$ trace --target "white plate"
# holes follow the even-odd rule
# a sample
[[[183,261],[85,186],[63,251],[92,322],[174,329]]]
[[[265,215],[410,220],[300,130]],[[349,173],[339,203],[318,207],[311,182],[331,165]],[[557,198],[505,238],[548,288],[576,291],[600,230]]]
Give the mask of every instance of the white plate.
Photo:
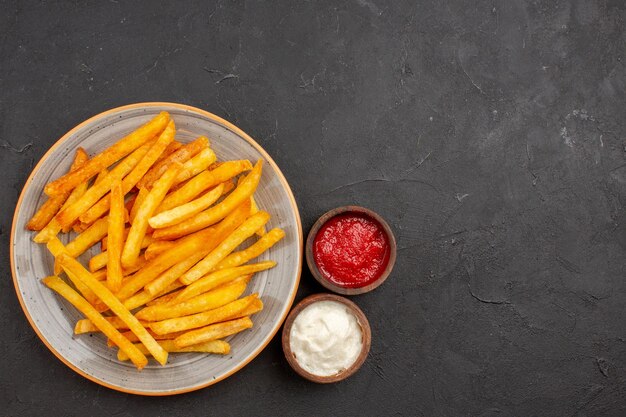
[[[295,200],[287,182],[276,164],[256,142],[237,127],[214,115],[196,108],[172,103],[140,103],[117,108],[100,114],[80,124],[65,135],[44,155],[27,180],[16,207],[11,235],[11,266],[16,291],[25,314],[39,337],[57,357],[74,370],[88,379],[110,388],[130,393],[148,395],[166,395],[182,393],[205,387],[228,377],[243,367],[262,351],[276,333],[287,315],[296,294],[301,271],[303,241],[301,223]],[[254,327],[230,338],[231,350],[230,355],[172,354],[168,364],[162,367],[153,360],[141,371],[137,371],[132,364],[116,361],[116,350],[107,348],[105,338],[101,334],[73,336],[74,323],[82,317],[71,305],[40,283],[40,279],[52,273],[53,259],[44,245],[35,244],[32,240],[33,234],[25,229],[26,223],[45,199],[43,186],[66,172],[78,146],[85,148],[90,155],[100,152],[159,113],[167,110],[176,123],[178,141],[188,142],[201,135],[207,136],[220,160],[249,159],[254,163],[259,157],[265,160],[262,178],[255,196],[259,206],[273,215],[267,227],[280,227],[286,232],[286,237],[258,259],[278,261],[278,265],[272,270],[256,273],[246,293],[258,292],[264,304],[264,310],[253,317]],[[83,262],[94,253],[90,252],[80,258]]]

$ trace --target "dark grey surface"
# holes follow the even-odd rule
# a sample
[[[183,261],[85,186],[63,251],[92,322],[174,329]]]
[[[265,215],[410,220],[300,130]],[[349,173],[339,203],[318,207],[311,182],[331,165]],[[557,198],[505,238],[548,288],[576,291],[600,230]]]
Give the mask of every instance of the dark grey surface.
[[[0,232],[2,275],[0,281],[0,415],[15,416],[359,415],[364,416],[497,416],[626,415],[626,259],[625,63],[624,1],[523,2],[519,1],[429,2],[362,0],[353,2],[117,2],[65,3],[0,2],[0,158],[3,177]],[[74,373],[51,354],[30,328],[15,297],[9,269],[8,249],[12,210],[31,167],[62,134],[91,115],[123,104],[158,100],[192,104],[229,119],[256,138],[281,166],[298,200],[305,230],[326,210],[342,204],[360,204],[380,212],[394,228],[399,244],[399,258],[391,279],[371,294],[352,298],[369,317],[373,335],[372,353],[359,373],[344,383],[318,387],[295,376],[283,358],[278,336],[249,366],[217,386],[173,398],[138,398],[102,388]],[[322,290],[305,269],[298,297]]]

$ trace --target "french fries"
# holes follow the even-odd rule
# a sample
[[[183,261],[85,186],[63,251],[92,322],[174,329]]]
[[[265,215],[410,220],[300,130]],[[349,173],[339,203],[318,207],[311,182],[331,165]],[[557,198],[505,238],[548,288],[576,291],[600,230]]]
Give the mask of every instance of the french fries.
[[[149,221],[150,226],[154,228],[161,228],[173,225],[181,222],[195,215],[210,206],[217,201],[222,194],[224,188],[224,184],[220,184],[199,198],[190,202],[166,211],[160,213],[150,218]]]
[[[173,340],[160,340],[158,342],[161,347],[168,352],[172,353],[191,352],[211,353],[224,355],[230,353],[230,346],[227,342],[219,340],[214,340],[200,343],[195,345],[184,347],[178,347]],[[124,361],[130,360],[128,354],[122,350],[118,350],[117,360]],[[146,355],[151,353],[141,344],[136,344],[136,346],[140,352]]]
[[[169,251],[163,253],[147,263],[146,266],[136,273],[127,283],[123,284],[117,295],[119,299],[124,300],[134,294],[154,279],[160,274],[177,263],[182,259],[185,259],[202,250],[204,242],[215,230],[206,229],[184,239]]]
[[[88,319],[82,319],[77,321],[75,325],[74,332],[75,335],[81,334],[99,332],[100,330],[92,321]],[[104,317],[115,329],[122,330],[127,330],[128,328],[127,324],[122,321],[122,320],[115,316],[109,317]],[[146,325],[145,321],[143,324]]]
[[[181,291],[182,290],[178,290],[172,292],[168,294],[163,295],[156,298],[145,304],[148,306],[163,304],[167,304],[168,303],[178,295]],[[180,281],[174,281],[176,282],[174,283],[178,282]]]
[[[259,256],[279,241],[284,238],[285,234],[283,230],[278,228],[274,228],[262,236],[259,240],[249,247],[241,251],[235,252],[229,255],[217,265],[215,269],[218,270],[239,266]]]
[[[100,183],[109,173],[109,170],[105,168],[99,172],[94,181],[94,185],[96,185]]]
[[[186,333],[174,339],[174,343],[178,348],[182,348],[213,340],[220,339],[237,333],[252,327],[253,323],[249,317],[244,317],[242,318],[220,323],[214,324],[195,330]]]
[[[160,254],[165,251],[175,246],[175,242],[171,241],[156,241],[149,245],[144,252],[144,255],[148,261],[155,258]]]
[[[101,301],[115,313],[120,319],[126,323],[131,331],[133,331],[154,357],[162,366],[167,362],[167,354],[141,324],[137,318],[131,314],[115,296],[103,284],[98,281],[76,260],[66,254],[61,254],[58,259],[64,270],[74,275],[95,293]]]
[[[144,238],[141,245],[142,245],[141,248],[144,249],[146,248],[154,242],[154,239],[152,239],[152,236],[147,234]],[[108,240],[106,236],[101,240],[101,251],[106,251],[107,249],[108,244]],[[123,239],[126,240],[130,229],[129,227],[124,229],[123,235]]]
[[[140,341],[135,334],[130,331],[126,331],[121,334],[125,337],[132,343],[139,343],[140,346],[138,346],[142,352],[148,356],[149,354],[143,345],[140,344]],[[167,340],[172,340],[182,334],[182,332],[178,333],[173,333],[165,335],[158,335],[149,329],[148,331],[153,337],[156,340],[161,344],[160,341]],[[115,343],[110,339],[107,339],[107,347],[116,347]]]
[[[132,170],[129,174],[125,176],[122,182],[122,186],[123,194],[129,193],[139,181],[156,161],[170,143],[174,140],[175,132],[175,127],[174,123],[171,119],[167,126],[157,140],[139,162]],[[85,213],[78,218],[83,222],[90,223],[100,217],[108,211],[110,206],[110,195],[104,197],[93,206]]]
[[[223,220],[219,224],[205,230],[211,231],[204,243],[202,249],[191,255],[187,258],[181,261],[176,265],[153,281],[146,284],[144,289],[149,293],[154,294],[158,293],[164,288],[183,274],[192,267],[219,244],[223,239],[234,231],[239,225],[243,223],[248,213],[248,204],[243,204],[232,212]]]
[[[150,329],[157,334],[161,335],[188,330],[205,326],[226,320],[238,314],[251,305],[258,295],[254,294],[231,302],[215,309],[192,315],[180,317],[150,323]]]
[[[68,199],[71,194],[71,189],[49,198],[32,217],[26,226],[27,229],[35,231],[40,231],[49,223]],[[77,148],[74,159],[69,172],[73,172],[86,163],[89,159],[87,154],[83,148]]]
[[[192,178],[180,188],[171,193],[163,202],[157,211],[158,212],[166,211],[190,201],[206,190],[219,184],[229,180],[242,172],[252,169],[251,161],[245,160],[239,161],[231,161],[225,162],[213,170],[204,171]]]
[[[164,151],[159,157],[155,163],[156,164],[160,163],[163,160],[179,149],[183,146],[182,143],[179,142],[175,140],[174,141],[170,143]]]
[[[44,243],[46,242],[57,234],[60,229],[64,233],[71,231],[71,226],[62,227],[56,218],[56,213],[54,213],[52,219],[47,224],[33,239],[37,243]],[[72,190],[67,199],[60,208],[61,211],[75,202],[86,192],[88,184],[87,181],[85,181]],[[87,154],[81,147],[76,151],[81,154],[81,159],[87,160]],[[37,226],[36,224],[32,226]]]
[[[209,141],[206,137],[202,136],[188,144],[183,146],[179,149],[153,166],[137,184],[137,189],[146,188],[150,189],[155,181],[164,174],[168,167],[173,163],[177,162],[182,164],[186,162],[201,151],[203,149],[209,147]]]
[[[260,298],[255,298],[253,302],[240,312],[228,318],[228,320],[250,316],[259,312],[263,310],[263,303]]]
[[[72,282],[76,288],[86,300],[90,302],[92,305],[96,304],[98,300],[94,293],[84,284],[72,274],[68,274],[68,277]],[[68,254],[67,250],[57,237],[53,237],[47,244],[47,248],[50,252],[55,258],[55,269],[57,265],[56,260],[61,254]]]
[[[118,349],[118,360],[130,360],[141,370],[152,356],[162,365],[166,364],[169,352],[195,352],[227,354],[231,346],[221,339],[251,327],[250,317],[263,309],[263,303],[257,294],[245,295],[246,288],[253,275],[274,267],[275,261],[247,263],[267,251],[286,236],[281,229],[264,230],[271,216],[257,206],[254,195],[261,178],[263,161],[259,159],[254,165],[248,160],[219,161],[207,138],[202,136],[185,145],[176,141],[175,122],[164,112],[91,159],[83,149],[78,149],[69,172],[47,185],[44,190],[50,197],[34,215],[26,227],[38,232],[32,240],[45,244],[54,258],[54,275],[41,281],[73,305],[86,317],[77,322],[74,329],[76,335],[101,331],[108,338],[107,345]],[[98,244],[99,253],[91,253],[87,270],[76,258]],[[65,246],[56,235],[72,231],[77,233]],[[243,250],[237,248],[252,236],[256,241]],[[63,272],[67,277],[65,281],[59,277]]]
[[[250,196],[251,204],[251,214],[255,214],[260,210],[253,195]],[[260,237],[261,237],[267,233],[265,226],[261,226],[256,232],[256,234]]]
[[[135,316],[139,319],[147,321],[157,321],[175,317],[189,315],[216,308],[235,300],[245,291],[246,285],[245,281],[229,284],[177,304],[164,304],[149,306],[137,312]]]
[[[81,233],[73,240],[67,244],[67,249],[72,257],[77,257],[79,256],[101,240],[105,236],[107,235],[108,227],[108,219],[106,217],[97,221]]]
[[[121,260],[121,253],[124,242],[124,209],[124,194],[122,190],[122,183],[118,179],[112,186],[110,200],[110,213],[108,217],[108,236],[107,279],[107,285],[112,292],[117,292],[121,286],[123,275]]]
[[[135,201],[131,210],[130,215],[130,222],[132,223],[134,220],[136,216],[139,209],[143,203],[149,192],[148,188],[143,187],[139,187],[139,190],[135,199]]]
[[[198,154],[192,158],[188,161],[184,163],[183,168],[179,173],[175,180],[174,184],[179,184],[194,176],[208,168],[210,165],[216,161],[216,156],[213,150],[209,148],[205,148]]]
[[[109,338],[112,339],[135,365],[138,369],[142,369],[147,363],[147,359],[141,351],[127,339],[123,337],[119,331],[114,327],[89,303],[63,281],[59,278],[55,276],[44,278],[43,283],[54,291],[58,293],[80,311],[84,315],[101,331]]]
[[[268,269],[272,268],[277,264],[273,260],[256,264],[247,265],[238,267],[228,268],[208,274],[190,284],[176,297],[175,302],[181,302],[217,287],[223,284],[233,280],[238,277],[251,274]]]
[[[175,282],[187,271],[194,265],[203,258],[206,252],[203,250],[190,255],[173,266],[153,280],[144,286],[144,291],[151,295],[155,295],[161,293],[163,289]]]
[[[253,169],[237,187],[220,203],[179,224],[161,229],[157,229],[152,235],[157,239],[161,239],[170,240],[204,228],[213,224],[225,217],[232,210],[250,197],[255,190],[260,180],[262,169],[262,160],[259,160]]]
[[[183,275],[180,279],[184,284],[190,284],[215,268],[216,265],[233,251],[238,246],[249,237],[253,235],[256,231],[268,221],[270,216],[267,212],[260,211],[249,218],[221,243],[218,247],[213,250],[201,261],[197,264],[189,271]]]
[[[168,168],[164,174],[155,184],[142,203],[132,224],[122,252],[121,260],[122,266],[127,267],[131,266],[137,259],[139,255],[141,243],[148,227],[148,221],[171,187],[182,168],[180,164],[174,163]]]
[[[127,309],[132,310],[147,304],[154,300],[158,297],[164,294],[174,291],[183,286],[183,284],[178,281],[175,281],[163,291],[160,294],[152,295],[145,291],[142,291],[138,293],[124,301],[124,305]]]
[[[62,227],[72,224],[83,213],[93,205],[104,195],[109,191],[113,182],[122,178],[137,164],[149,149],[150,145],[146,144],[137,149],[122,161],[107,175],[99,182],[88,189],[82,197],[73,204],[57,214],[56,218]]]
[[[44,192],[51,197],[71,190],[81,183],[87,181],[92,177],[115,162],[130,154],[162,131],[165,127],[169,120],[169,113],[163,112],[147,123],[103,152],[93,158],[77,169],[46,185]]]

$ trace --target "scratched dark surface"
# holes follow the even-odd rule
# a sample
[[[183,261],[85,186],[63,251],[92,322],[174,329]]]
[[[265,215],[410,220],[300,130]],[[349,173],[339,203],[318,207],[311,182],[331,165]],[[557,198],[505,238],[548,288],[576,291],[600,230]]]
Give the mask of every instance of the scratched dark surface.
[[[626,137],[625,4],[622,0],[432,2],[361,0],[345,2],[90,2],[0,2],[0,160],[3,182],[0,201],[1,278],[0,283],[0,415],[7,416],[353,415],[358,416],[626,416],[626,212]],[[144,398],[114,392],[80,377],[56,359],[30,329],[15,296],[9,268],[9,235],[13,209],[31,167],[62,134],[86,118],[121,104],[158,100],[191,104],[225,117],[255,137],[283,168],[298,201],[306,232],[320,214],[341,204],[360,204],[376,210],[390,222],[398,239],[399,257],[391,279],[373,293],[353,298],[370,319],[373,336],[372,352],[363,368],[348,381],[321,387],[301,380],[284,361],[278,337],[248,367],[214,387],[172,398]],[[297,299],[322,290],[305,269]]]

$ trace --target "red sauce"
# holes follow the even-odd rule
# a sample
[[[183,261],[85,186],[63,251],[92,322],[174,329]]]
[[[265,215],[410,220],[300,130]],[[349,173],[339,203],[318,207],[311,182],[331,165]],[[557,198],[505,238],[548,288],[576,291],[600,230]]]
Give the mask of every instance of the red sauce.
[[[381,225],[374,219],[366,215],[358,213],[344,213],[333,217],[321,227],[314,239],[313,246],[313,252],[315,263],[323,276],[336,285],[346,288],[359,288],[372,283],[380,277],[388,264],[390,251],[387,235]]]

